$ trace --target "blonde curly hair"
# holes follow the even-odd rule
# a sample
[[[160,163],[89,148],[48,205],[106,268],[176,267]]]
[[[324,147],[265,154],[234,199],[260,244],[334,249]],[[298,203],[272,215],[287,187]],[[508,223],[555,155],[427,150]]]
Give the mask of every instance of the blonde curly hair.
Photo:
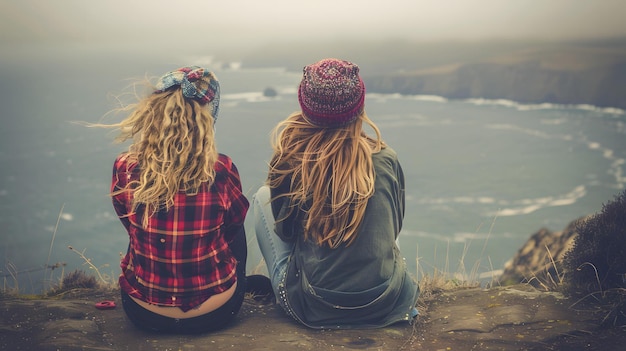
[[[169,89],[164,91],[151,94],[137,103],[120,109],[131,112],[123,121],[107,126],[117,128],[121,131],[114,141],[121,142],[132,139],[127,155],[129,163],[136,163],[139,168],[139,179],[128,183],[126,188],[112,192],[111,196],[126,192],[133,192],[132,209],[134,213],[141,204],[147,206],[142,220],[145,226],[147,219],[159,210],[168,209],[174,204],[174,197],[178,192],[183,191],[190,196],[196,194],[203,183],[212,184],[215,177],[214,166],[218,159],[218,155],[214,137],[214,117],[207,106],[193,99],[186,99],[181,89]]]

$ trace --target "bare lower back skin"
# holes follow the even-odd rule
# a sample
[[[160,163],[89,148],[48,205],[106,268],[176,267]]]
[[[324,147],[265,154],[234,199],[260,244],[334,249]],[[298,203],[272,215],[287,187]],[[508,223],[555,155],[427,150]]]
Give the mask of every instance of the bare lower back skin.
[[[180,319],[197,317],[213,311],[225,304],[233,295],[237,286],[236,281],[229,289],[221,293],[212,296],[200,305],[184,313],[180,308],[171,306],[161,306],[147,303],[131,296],[132,299],[138,304],[144,308],[154,313],[167,317]]]

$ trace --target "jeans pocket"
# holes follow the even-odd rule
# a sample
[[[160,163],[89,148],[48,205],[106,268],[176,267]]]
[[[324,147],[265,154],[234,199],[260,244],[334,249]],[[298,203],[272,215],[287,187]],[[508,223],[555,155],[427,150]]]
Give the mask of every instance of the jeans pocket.
[[[331,290],[322,288],[311,285],[306,278],[302,271],[302,283],[305,284],[305,290],[308,294],[317,298],[317,300],[336,309],[358,309],[367,307],[384,298],[387,294],[390,286],[388,280],[376,286],[369,289],[358,291],[347,291]]]

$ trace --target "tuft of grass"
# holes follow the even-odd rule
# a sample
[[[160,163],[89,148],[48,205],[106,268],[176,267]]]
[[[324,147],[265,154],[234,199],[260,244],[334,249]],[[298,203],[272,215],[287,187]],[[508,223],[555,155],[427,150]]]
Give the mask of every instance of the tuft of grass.
[[[12,262],[5,262],[5,268],[8,274],[3,275],[3,283],[2,292],[6,294],[13,294],[19,291],[18,270]],[[11,279],[7,279],[9,276]],[[12,286],[11,284],[12,281]]]
[[[418,283],[420,291],[420,297],[427,300],[440,293],[450,291],[461,289],[481,287],[479,281],[470,281],[458,278],[453,275],[435,269],[435,272],[431,275],[427,274],[422,276]]]
[[[532,276],[528,278],[525,278],[526,283],[534,287],[539,288],[545,291],[558,291],[562,290],[565,278],[564,272],[561,268],[561,262],[555,260],[548,246],[544,245],[549,261],[540,272],[531,272]]]
[[[74,252],[78,255],[83,259],[85,265],[97,275],[99,283],[104,286],[113,286],[115,283],[112,278],[113,277],[102,273],[99,268],[93,263],[91,258],[88,258],[85,254],[86,249],[79,251],[71,246],[67,248]]]
[[[626,194],[625,189],[611,201],[605,204],[600,212],[578,223],[577,230],[579,234],[571,250],[565,255],[564,264],[565,268],[564,291],[570,295],[580,297],[576,304],[584,302],[597,306],[607,311],[602,324],[606,326],[621,326],[626,325],[626,258]]]
[[[471,246],[471,241],[465,244],[461,256],[458,260],[458,264],[455,271],[450,271],[450,259],[449,248],[450,242],[448,241],[444,266],[442,270],[434,266],[432,275],[424,273],[418,254],[418,249],[416,249],[416,261],[418,282],[420,290],[420,296],[426,300],[439,293],[458,289],[473,288],[481,287],[481,281],[484,281],[483,277],[489,274],[490,280],[486,286],[490,286],[497,284],[498,280],[489,257],[487,256],[490,268],[489,272],[481,273],[481,269],[482,259],[477,259],[468,271],[466,263],[466,258]],[[497,219],[497,214],[493,219],[486,237],[483,244],[480,258],[485,255],[487,243],[492,233]],[[478,232],[482,226],[482,224],[478,226],[475,232]]]
[[[63,277],[58,286],[52,288],[47,294],[49,296],[57,296],[73,290],[80,289],[94,289],[99,287],[99,285],[95,277],[95,276],[86,274],[83,270],[76,270]]]
[[[416,264],[418,268],[417,280],[420,292],[420,299],[427,300],[440,293],[453,290],[468,288],[475,288],[481,286],[478,270],[481,261],[476,262],[472,267],[471,271],[468,273],[466,269],[465,260],[466,255],[469,249],[469,244],[465,245],[462,255],[459,259],[458,268],[453,272],[450,271],[449,254],[449,241],[448,243],[445,261],[443,270],[436,267],[431,267],[433,271],[431,274],[425,273],[423,267],[420,263],[419,255],[416,255]]]

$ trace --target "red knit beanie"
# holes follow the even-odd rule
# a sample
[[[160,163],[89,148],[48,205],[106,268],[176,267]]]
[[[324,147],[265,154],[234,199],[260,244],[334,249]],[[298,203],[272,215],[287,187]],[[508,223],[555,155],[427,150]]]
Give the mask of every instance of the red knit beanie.
[[[298,98],[304,117],[311,123],[317,126],[331,128],[346,125],[354,121],[363,110],[365,94],[365,86],[359,75],[359,68],[356,64],[343,60],[329,58],[304,67],[303,72],[303,77],[298,90]]]

